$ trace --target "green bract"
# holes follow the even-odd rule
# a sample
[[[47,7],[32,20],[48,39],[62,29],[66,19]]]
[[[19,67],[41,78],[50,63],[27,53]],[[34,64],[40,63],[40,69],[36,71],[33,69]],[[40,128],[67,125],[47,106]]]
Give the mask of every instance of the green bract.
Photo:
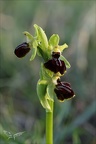
[[[37,93],[39,97],[39,99],[42,105],[47,111],[51,111],[50,101],[53,101],[53,97],[51,96],[54,96],[49,93],[52,92],[53,94],[54,90],[54,83],[52,82],[53,72],[52,72],[44,67],[42,63],[41,65],[40,78],[40,79],[37,84]]]
[[[54,101],[52,96],[54,96],[55,95],[54,90],[54,84],[50,83],[52,84],[48,84],[47,81],[41,80],[39,80],[37,84],[37,93],[41,104],[46,110],[51,112],[52,110],[50,103],[52,101]]]

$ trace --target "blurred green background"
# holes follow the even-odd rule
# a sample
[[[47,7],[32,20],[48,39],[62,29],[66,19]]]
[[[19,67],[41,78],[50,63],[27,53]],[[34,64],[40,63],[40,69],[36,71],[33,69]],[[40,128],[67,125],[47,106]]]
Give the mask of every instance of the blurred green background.
[[[22,33],[24,30],[28,31],[32,34],[34,34],[34,30],[33,25],[36,24],[42,27],[45,31],[48,37],[48,38],[54,33],[59,34],[60,38],[60,45],[66,42],[69,46],[69,48],[65,50],[63,54],[71,64],[71,68],[69,69],[64,77],[62,77],[62,80],[70,82],[75,92],[76,96],[72,99],[63,103],[58,102],[57,98],[55,99],[54,120],[54,144],[96,144],[96,74],[95,76],[96,70],[96,2],[89,0],[52,0],[54,1],[48,0],[0,0],[0,144],[45,144],[45,111],[40,104],[36,91],[36,85],[39,78],[39,73],[41,58],[36,57],[34,61],[30,62],[29,59],[32,53],[29,53],[25,58],[19,59],[14,55],[14,51],[15,47],[25,41],[25,37]],[[25,132],[20,136],[16,137],[15,141],[13,138],[8,139],[5,131],[15,134],[19,132]]]

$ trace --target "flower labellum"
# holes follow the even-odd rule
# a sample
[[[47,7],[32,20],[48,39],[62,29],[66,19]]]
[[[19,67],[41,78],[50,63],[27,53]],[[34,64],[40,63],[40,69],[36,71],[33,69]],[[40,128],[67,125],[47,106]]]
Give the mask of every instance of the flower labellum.
[[[66,67],[64,61],[63,61],[59,59],[60,55],[60,52],[53,52],[52,55],[52,60],[51,58],[48,62],[44,63],[44,66],[48,69],[55,73],[60,72],[62,74],[64,74],[65,70],[66,72]]]
[[[29,45],[28,43],[24,42],[23,43],[16,47],[15,51],[14,52],[17,57],[20,58],[24,57],[30,50]]]
[[[57,84],[55,89],[54,90],[57,96],[57,97],[60,101],[64,101],[65,99],[69,99],[74,97],[75,96],[74,92],[71,87],[70,83],[66,82],[62,82],[59,80],[57,80]]]

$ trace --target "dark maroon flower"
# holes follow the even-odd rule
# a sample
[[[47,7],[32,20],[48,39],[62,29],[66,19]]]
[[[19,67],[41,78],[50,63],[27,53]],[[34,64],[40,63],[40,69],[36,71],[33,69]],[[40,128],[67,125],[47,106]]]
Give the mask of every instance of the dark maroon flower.
[[[71,87],[70,83],[64,82],[59,81],[61,80],[57,80],[57,84],[55,89],[54,90],[57,96],[57,97],[60,101],[64,101],[65,99],[69,99],[75,96],[74,92]]]
[[[44,66],[48,69],[55,73],[60,72],[62,74],[64,74],[65,70],[66,72],[66,67],[64,61],[63,61],[59,59],[60,55],[60,53],[58,52],[53,52],[52,55],[52,60],[51,58],[48,62],[44,63]]]
[[[16,48],[14,52],[17,57],[21,58],[25,56],[30,50],[29,45],[29,44],[25,42],[23,43],[16,47]]]

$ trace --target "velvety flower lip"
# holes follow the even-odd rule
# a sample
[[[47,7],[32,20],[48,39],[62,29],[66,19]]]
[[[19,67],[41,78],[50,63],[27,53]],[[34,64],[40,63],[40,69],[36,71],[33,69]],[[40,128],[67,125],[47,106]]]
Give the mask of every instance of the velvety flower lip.
[[[30,50],[29,45],[28,43],[24,42],[23,43],[19,45],[16,47],[14,52],[17,57],[20,58],[24,57]]]
[[[54,90],[58,99],[61,101],[64,101],[65,99],[69,99],[74,97],[75,96],[74,92],[71,87],[70,83],[66,82],[62,82],[59,80],[57,80],[57,84],[55,89]]]
[[[64,74],[65,70],[66,72],[66,67],[64,61],[63,61],[59,59],[60,55],[60,53],[58,52],[53,52],[52,55],[52,59],[51,59],[45,63],[44,64],[45,67],[55,73],[60,72],[62,74]]]

